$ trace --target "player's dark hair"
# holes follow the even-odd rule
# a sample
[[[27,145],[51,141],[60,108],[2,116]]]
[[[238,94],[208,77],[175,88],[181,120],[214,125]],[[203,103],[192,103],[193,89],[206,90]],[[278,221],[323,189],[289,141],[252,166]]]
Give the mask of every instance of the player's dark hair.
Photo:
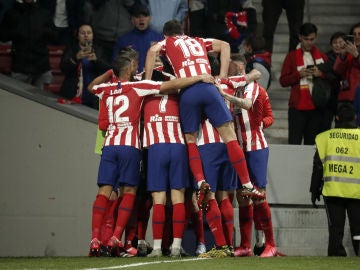
[[[117,56],[113,62],[112,67],[114,74],[118,77],[120,77],[121,72],[127,68],[131,66],[131,61],[133,60],[128,57],[121,56]]]
[[[183,31],[181,23],[176,20],[171,20],[167,22],[164,25],[163,29],[163,33],[165,36],[169,36],[180,35],[184,32]]]
[[[118,56],[123,57],[127,57],[131,59],[131,60],[135,59],[133,60],[138,60],[139,58],[139,52],[131,47],[123,47],[125,48],[121,48],[118,53]]]

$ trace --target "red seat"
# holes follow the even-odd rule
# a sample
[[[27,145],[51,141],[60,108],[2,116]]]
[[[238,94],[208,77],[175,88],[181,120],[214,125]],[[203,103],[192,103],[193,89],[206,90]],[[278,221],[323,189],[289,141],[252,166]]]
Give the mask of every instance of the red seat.
[[[64,75],[61,71],[60,66],[61,59],[65,49],[65,46],[48,46],[49,52],[49,56],[50,66],[53,77],[52,83],[48,85],[44,86],[45,90],[53,93],[58,94],[60,91],[61,86],[64,79]]]
[[[65,46],[48,46],[49,52],[49,56],[50,66],[53,73],[61,73],[60,66],[61,59],[65,49]]]
[[[11,73],[11,44],[0,44],[0,73],[7,75],[10,75]]]

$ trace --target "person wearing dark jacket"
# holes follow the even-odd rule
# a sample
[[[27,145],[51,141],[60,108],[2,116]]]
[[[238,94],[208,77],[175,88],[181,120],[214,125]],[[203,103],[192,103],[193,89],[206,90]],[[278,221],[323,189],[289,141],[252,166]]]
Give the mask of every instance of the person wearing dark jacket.
[[[97,55],[98,47],[94,44],[93,31],[91,25],[85,24],[79,27],[76,39],[66,47],[64,54],[61,60],[60,67],[65,76],[60,92],[60,97],[58,101],[61,103],[80,103],[98,110],[98,98],[90,92],[86,90],[88,85],[93,79],[111,68],[109,64]]]
[[[339,104],[336,116],[335,128],[329,130],[319,134],[316,138],[316,152],[314,156],[310,190],[312,204],[316,208],[316,200],[320,201],[320,195],[323,196],[328,222],[329,239],[328,240],[328,256],[348,256],[342,242],[343,241],[346,213],[348,216],[351,235],[353,239],[352,243],[354,248],[355,254],[359,255],[359,246],[358,241],[353,237],[360,235],[360,157],[359,139],[360,141],[360,129],[357,127],[354,107],[352,103],[348,102]]]
[[[12,61],[11,72],[11,76],[17,79],[31,84],[43,89],[44,85],[51,82],[52,77],[50,69],[48,45],[50,41],[56,39],[56,34],[50,13],[45,9],[41,8],[38,4],[36,0],[17,0],[13,7],[6,12],[0,26],[0,41],[7,42],[12,41],[11,55]]]
[[[85,0],[39,0],[41,6],[49,10],[56,28],[58,34],[57,39],[52,45],[67,45],[71,40],[75,34],[78,28],[84,21],[84,8]]]

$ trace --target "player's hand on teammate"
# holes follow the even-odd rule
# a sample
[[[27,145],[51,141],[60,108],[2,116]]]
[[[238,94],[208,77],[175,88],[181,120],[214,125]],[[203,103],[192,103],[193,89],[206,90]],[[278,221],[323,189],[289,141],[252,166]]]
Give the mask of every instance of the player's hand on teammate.
[[[201,80],[201,81],[206,83],[210,83],[214,84],[215,83],[215,79],[212,75],[208,74],[202,74],[201,76],[200,74]]]

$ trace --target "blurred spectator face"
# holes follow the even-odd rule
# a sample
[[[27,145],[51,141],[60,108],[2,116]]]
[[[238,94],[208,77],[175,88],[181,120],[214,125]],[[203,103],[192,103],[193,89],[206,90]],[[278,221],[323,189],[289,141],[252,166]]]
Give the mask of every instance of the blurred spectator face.
[[[338,37],[338,38],[333,39],[331,43],[331,47],[334,53],[339,54],[340,53],[342,48],[344,47],[345,43],[343,38],[342,37]]]
[[[355,44],[359,49],[360,45],[360,27],[356,27],[356,29],[355,27],[352,34],[354,35],[355,39]]]
[[[311,51],[312,47],[314,46],[315,42],[317,36],[316,33],[312,33],[307,36],[299,35],[300,43],[301,43],[301,47],[303,50],[304,51]]]
[[[132,15],[131,20],[133,24],[135,27],[136,28],[141,31],[144,30],[146,30],[149,26],[151,19],[151,17],[150,16],[146,16],[142,14],[138,14],[140,15],[133,16]]]
[[[86,45],[90,42],[91,44],[93,40],[93,31],[91,26],[87,25],[81,25],[79,29],[78,36],[79,44],[83,46],[88,46]]]

